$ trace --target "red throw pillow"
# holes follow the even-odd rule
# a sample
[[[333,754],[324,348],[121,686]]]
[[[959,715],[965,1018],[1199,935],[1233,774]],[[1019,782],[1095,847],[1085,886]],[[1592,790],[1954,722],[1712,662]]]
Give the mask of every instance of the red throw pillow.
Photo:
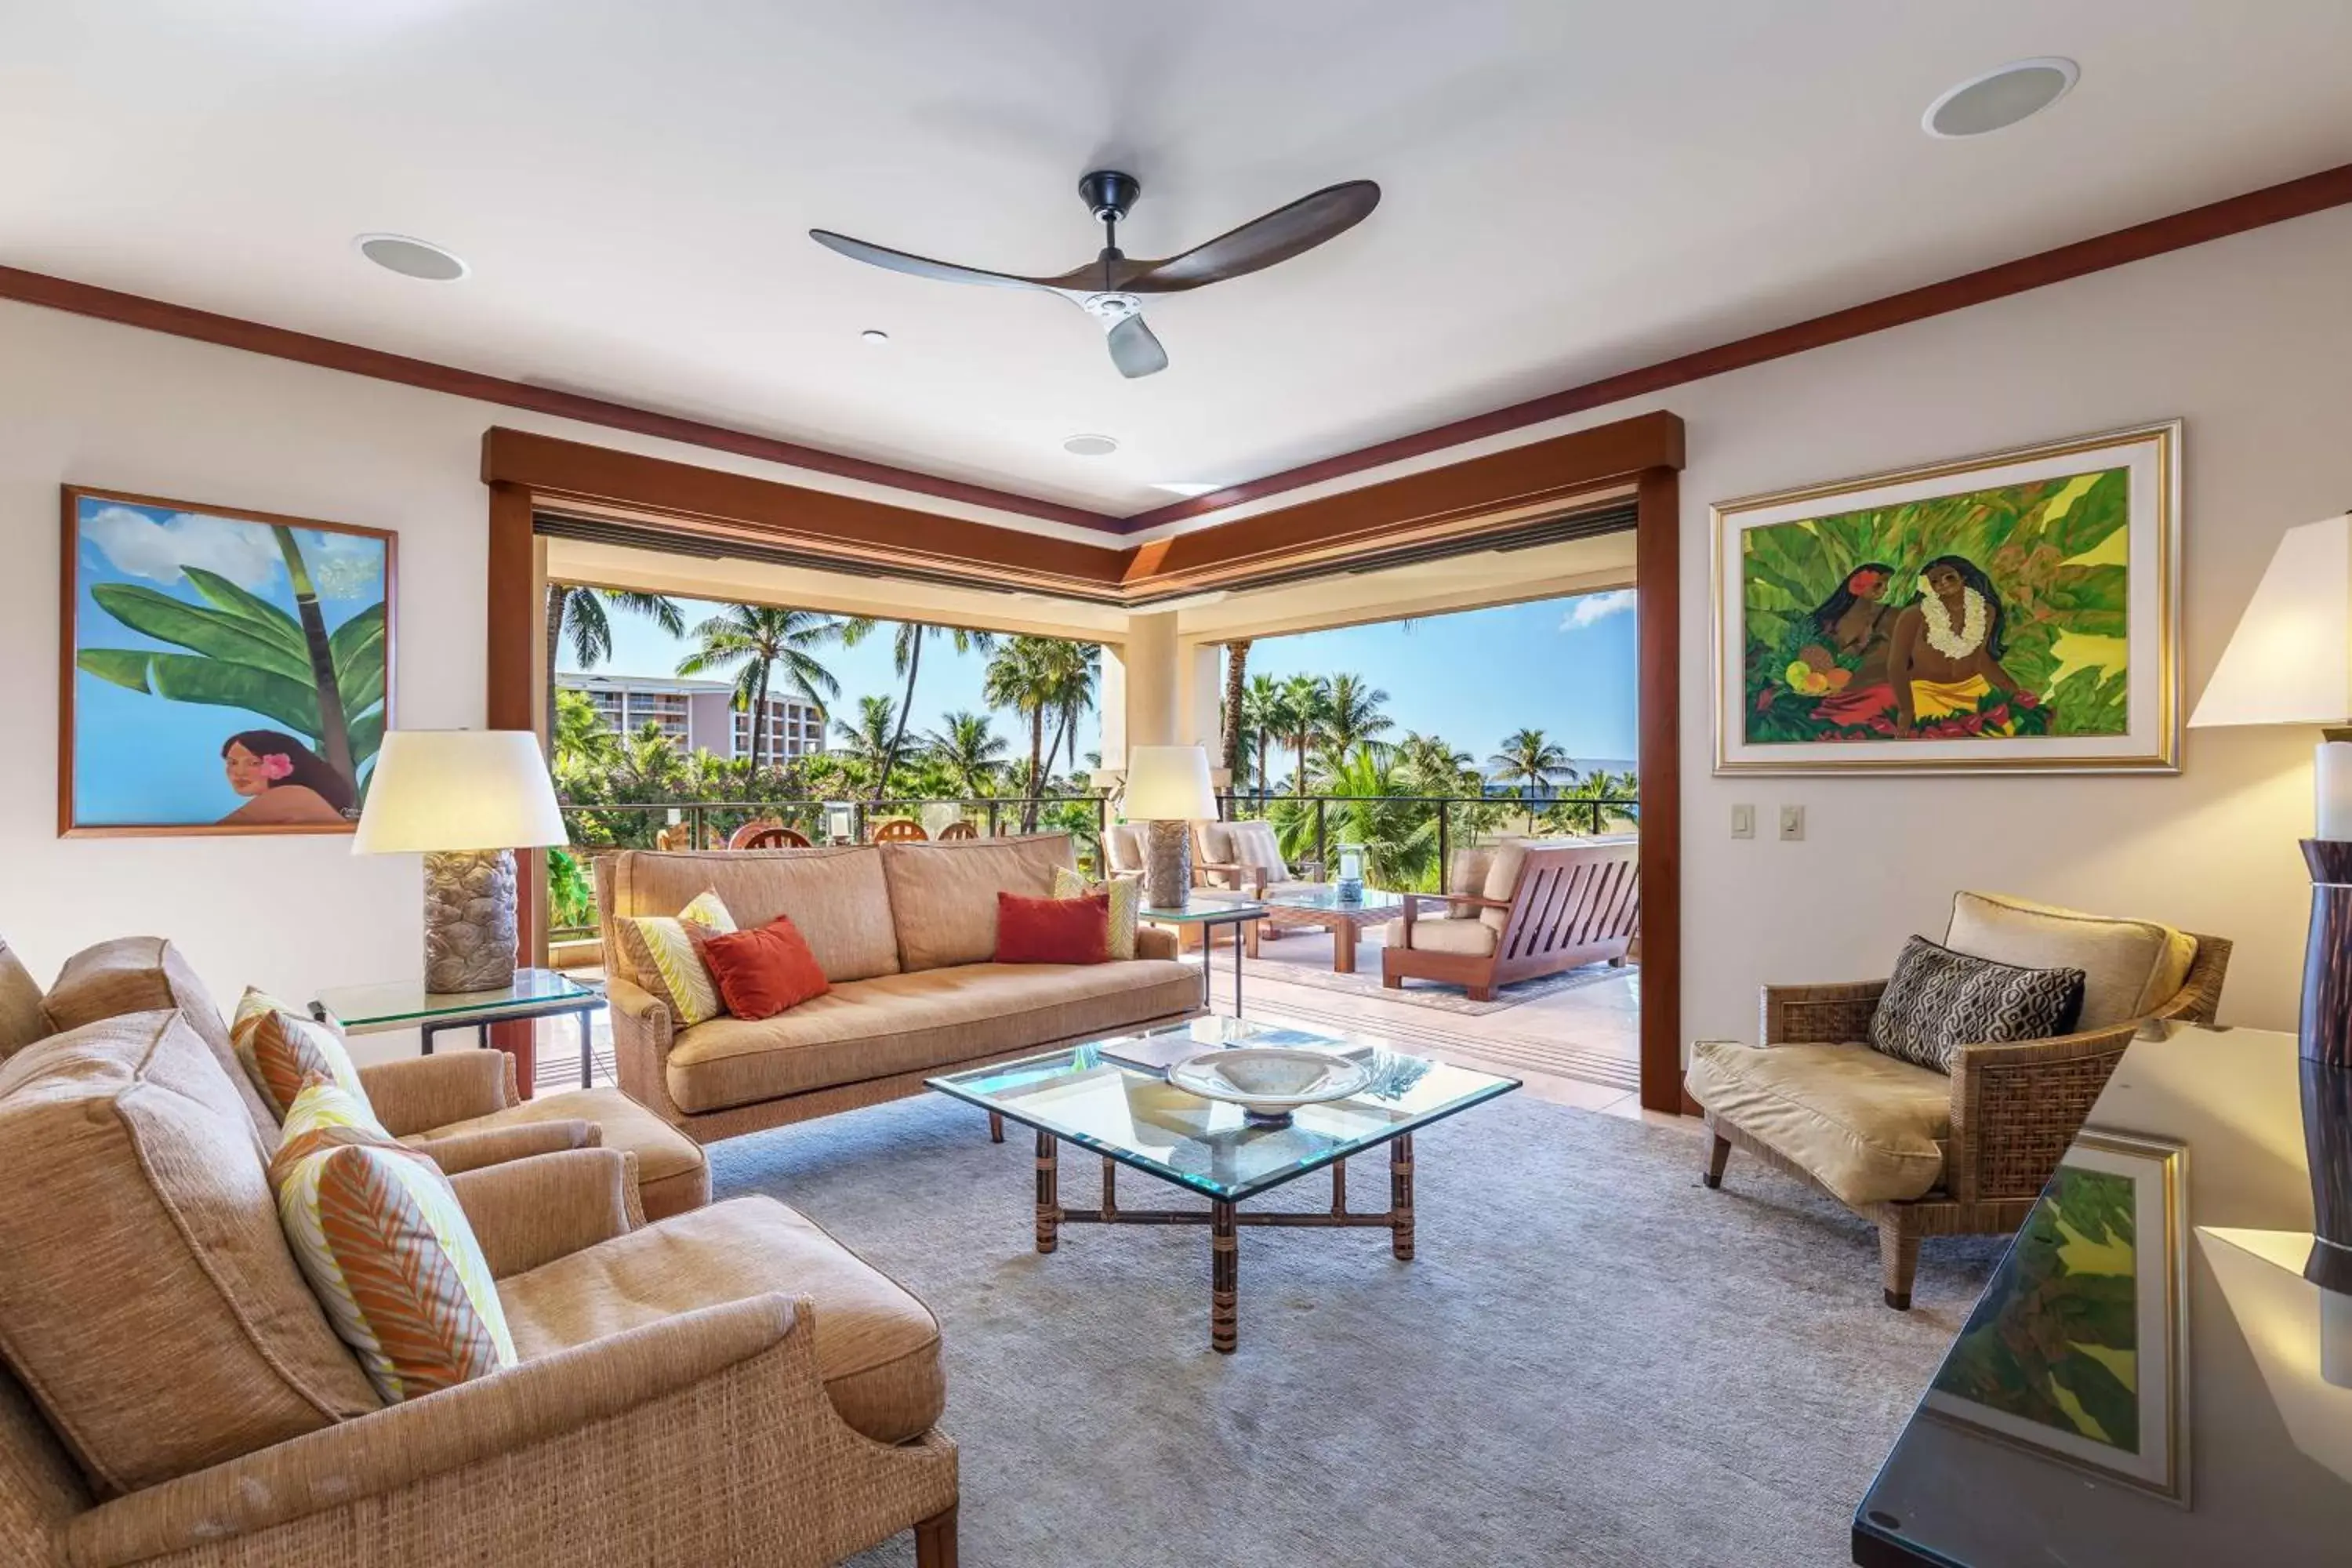
[[[998,896],[998,930],[995,957],[998,963],[1091,964],[1107,963],[1109,958],[1109,895],[1105,893],[1073,899],[1026,898],[1001,890]]]
[[[722,934],[710,932],[692,921],[682,925],[713,978],[728,1013],[745,1019],[771,1017],[829,991],[829,984],[806,942],[788,917],[781,916],[768,925],[750,931]]]

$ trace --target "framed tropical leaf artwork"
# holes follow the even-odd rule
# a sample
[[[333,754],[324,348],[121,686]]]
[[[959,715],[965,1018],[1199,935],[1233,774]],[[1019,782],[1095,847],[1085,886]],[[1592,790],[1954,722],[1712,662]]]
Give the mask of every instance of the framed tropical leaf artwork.
[[[1857,771],[2179,771],[2178,668],[2181,426],[2172,422],[1722,503],[1714,509],[1717,772],[1822,773]]]
[[[351,832],[393,710],[395,541],[387,531],[66,486],[63,491],[59,828],[61,835]]]
[[[1930,1414],[1998,1440],[2187,1503],[2189,1496],[2186,1394],[2186,1147],[2177,1143],[2085,1129],[2060,1164],[1932,1382],[1923,1407]]]

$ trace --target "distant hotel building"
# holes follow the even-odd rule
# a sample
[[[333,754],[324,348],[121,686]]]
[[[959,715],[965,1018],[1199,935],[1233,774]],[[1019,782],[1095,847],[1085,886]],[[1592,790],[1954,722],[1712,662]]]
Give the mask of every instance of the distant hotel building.
[[[683,751],[706,750],[727,761],[751,756],[752,714],[732,709],[734,683],[726,681],[559,673],[560,689],[581,693],[593,704],[608,727],[624,735],[635,734],[650,721]],[[782,762],[825,752],[825,721],[817,708],[797,698],[771,695],[768,700],[766,745],[762,754],[771,761]]]

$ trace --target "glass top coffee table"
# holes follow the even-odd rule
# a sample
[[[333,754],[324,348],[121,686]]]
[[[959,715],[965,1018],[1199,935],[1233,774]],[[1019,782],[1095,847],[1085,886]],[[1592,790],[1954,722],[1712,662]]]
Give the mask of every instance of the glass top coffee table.
[[[1409,1261],[1414,1254],[1412,1132],[1520,1087],[1518,1081],[1399,1052],[1378,1041],[1227,1017],[1205,1018],[928,1080],[929,1087],[1032,1128],[1036,1133],[1035,1247],[1051,1254],[1063,1223],[1204,1224],[1211,1229],[1212,1348],[1230,1353],[1237,1343],[1237,1226],[1306,1227],[1366,1226],[1390,1229],[1394,1257]],[[1167,1082],[1167,1067],[1202,1052],[1248,1045],[1328,1050],[1368,1065],[1371,1082],[1349,1099],[1297,1108],[1285,1127],[1253,1125],[1241,1105],[1203,1099]],[[1057,1146],[1066,1140],[1104,1156],[1099,1208],[1065,1208],[1059,1200]],[[1207,1209],[1133,1209],[1118,1205],[1115,1175],[1122,1164],[1209,1199]],[[1390,1152],[1390,1206],[1378,1213],[1348,1208],[1346,1161],[1386,1143]],[[1332,1199],[1328,1212],[1239,1211],[1239,1204],[1327,1167],[1332,1172]]]
[[[1356,900],[1341,900],[1334,884],[1311,884],[1290,889],[1270,889],[1261,897],[1271,925],[1329,928],[1334,938],[1333,973],[1347,974],[1355,973],[1359,933],[1366,928],[1402,917],[1404,900],[1400,894],[1366,888]]]

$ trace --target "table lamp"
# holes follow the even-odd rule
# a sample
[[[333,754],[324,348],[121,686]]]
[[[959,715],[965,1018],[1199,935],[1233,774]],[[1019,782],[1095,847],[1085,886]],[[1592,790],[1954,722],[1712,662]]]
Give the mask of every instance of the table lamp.
[[[496,990],[513,984],[517,955],[515,848],[563,846],[568,837],[537,737],[529,731],[395,731],[384,735],[352,846],[357,854],[423,853],[425,887],[425,990],[437,994]]]
[[[1147,823],[1143,903],[1152,908],[1181,909],[1187,905],[1192,880],[1190,824],[1194,820],[1214,820],[1218,811],[1205,748],[1196,745],[1140,745],[1129,748],[1123,813],[1128,820]]]
[[[2315,1240],[2305,1278],[2329,1290],[2352,1294],[2352,513],[2286,531],[2189,721],[2191,727],[2293,723],[2322,728],[2315,758],[2315,833],[2301,846],[2314,884],[2299,1023],[2305,1131],[2315,1198]]]

